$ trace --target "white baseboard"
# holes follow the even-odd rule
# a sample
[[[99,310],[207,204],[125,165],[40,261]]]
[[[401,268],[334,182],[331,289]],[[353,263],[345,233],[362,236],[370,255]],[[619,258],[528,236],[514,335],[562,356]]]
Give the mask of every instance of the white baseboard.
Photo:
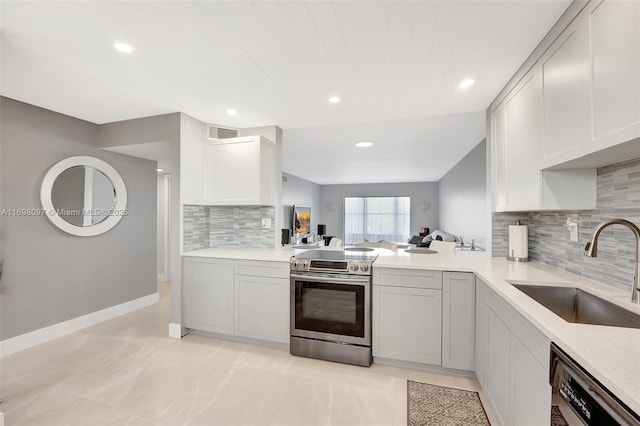
[[[158,302],[159,300],[159,293],[157,292],[152,294],[75,318],[5,340],[0,342],[0,356],[6,356],[54,339],[65,335],[133,311],[140,309]]]
[[[169,327],[168,331],[169,337],[174,338],[181,339],[182,337],[182,328],[181,324],[175,323],[169,323]]]

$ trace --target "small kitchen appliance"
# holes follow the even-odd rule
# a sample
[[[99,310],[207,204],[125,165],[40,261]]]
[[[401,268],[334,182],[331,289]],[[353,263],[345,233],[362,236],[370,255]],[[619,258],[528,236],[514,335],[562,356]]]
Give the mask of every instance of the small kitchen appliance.
[[[308,250],[290,258],[290,289],[291,293],[290,334],[290,354],[295,355],[364,366],[370,366],[372,360],[371,337],[371,292],[373,263],[378,255],[377,251],[358,251]]]

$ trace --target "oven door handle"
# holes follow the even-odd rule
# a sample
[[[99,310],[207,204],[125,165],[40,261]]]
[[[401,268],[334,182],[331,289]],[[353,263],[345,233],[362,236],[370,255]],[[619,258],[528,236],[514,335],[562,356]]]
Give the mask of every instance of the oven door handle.
[[[290,277],[295,280],[313,281],[316,282],[338,284],[352,284],[356,285],[361,284],[366,284],[370,283],[370,277],[346,278],[339,278],[320,276],[309,276],[305,275],[291,274]]]

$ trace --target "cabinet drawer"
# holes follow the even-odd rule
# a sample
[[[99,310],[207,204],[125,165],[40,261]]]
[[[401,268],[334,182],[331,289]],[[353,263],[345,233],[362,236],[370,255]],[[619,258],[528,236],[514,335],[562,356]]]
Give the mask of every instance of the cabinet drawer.
[[[373,275],[373,285],[381,285],[399,287],[428,288],[431,289],[442,289],[442,271],[419,270],[387,268],[374,268]]]
[[[289,263],[287,262],[261,261],[249,260],[236,260],[234,271],[236,275],[244,275],[260,277],[283,278],[289,278]]]

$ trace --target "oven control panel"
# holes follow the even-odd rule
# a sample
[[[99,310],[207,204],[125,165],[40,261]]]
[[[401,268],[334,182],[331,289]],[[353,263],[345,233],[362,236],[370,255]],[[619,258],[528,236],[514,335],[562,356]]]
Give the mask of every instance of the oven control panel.
[[[290,271],[311,272],[315,271],[320,272],[335,272],[362,275],[372,275],[372,265],[370,261],[362,260],[333,260],[311,259],[300,259],[293,256],[290,260]]]

